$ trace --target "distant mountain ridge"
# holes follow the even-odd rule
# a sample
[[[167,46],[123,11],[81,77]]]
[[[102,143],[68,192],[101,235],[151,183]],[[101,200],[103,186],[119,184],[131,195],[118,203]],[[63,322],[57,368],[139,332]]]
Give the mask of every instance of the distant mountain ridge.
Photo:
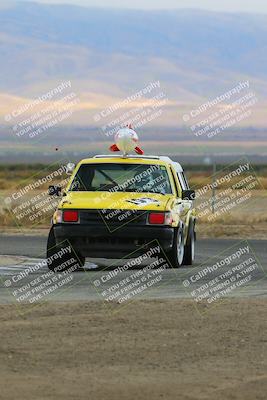
[[[252,88],[261,100],[267,100],[267,16],[244,14],[236,14],[189,10],[155,11],[146,11],[88,8],[69,5],[51,5],[32,3],[15,2],[0,8],[0,61],[1,65],[0,84],[0,96],[36,97],[62,80],[71,79],[77,92],[94,99],[94,93],[113,98],[123,98],[145,86],[152,81],[159,80],[169,99],[180,104],[200,104],[203,99],[212,98],[236,86],[239,81],[249,80]]]
[[[70,80],[74,91],[80,99],[78,109],[65,121],[68,126],[96,126],[95,115],[110,106],[145,88],[151,82],[160,81],[160,90],[166,95],[167,101],[160,117],[147,123],[145,127],[185,127],[183,116],[196,107],[223,94],[237,86],[239,82],[250,81],[249,90],[254,92],[259,100],[250,118],[241,121],[240,126],[260,128],[266,128],[267,86],[267,15],[220,13],[196,10],[154,11],[145,11],[91,8],[69,5],[53,5],[11,1],[0,2],[0,97],[1,101],[0,124],[5,124],[5,116],[22,105],[58,86],[60,82]],[[111,121],[106,120],[98,122],[103,125]],[[131,104],[132,109],[138,104]]]

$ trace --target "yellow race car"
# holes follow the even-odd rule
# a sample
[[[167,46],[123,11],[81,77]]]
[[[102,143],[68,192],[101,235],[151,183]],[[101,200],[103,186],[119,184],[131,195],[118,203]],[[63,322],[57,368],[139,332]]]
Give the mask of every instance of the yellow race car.
[[[194,191],[190,190],[183,170],[181,165],[167,157],[159,156],[144,156],[137,155],[122,157],[115,155],[99,155],[92,158],[81,160],[74,170],[67,186],[64,190],[57,186],[49,186],[49,194],[53,196],[62,196],[52,219],[53,223],[48,237],[47,248],[48,267],[52,270],[57,270],[58,260],[53,256],[55,249],[59,252],[64,243],[70,243],[73,252],[78,258],[80,267],[84,265],[86,257],[97,258],[130,258],[145,251],[155,239],[172,267],[177,268],[183,264],[190,265],[194,262],[195,244],[195,226],[196,218],[193,204],[195,195]]]

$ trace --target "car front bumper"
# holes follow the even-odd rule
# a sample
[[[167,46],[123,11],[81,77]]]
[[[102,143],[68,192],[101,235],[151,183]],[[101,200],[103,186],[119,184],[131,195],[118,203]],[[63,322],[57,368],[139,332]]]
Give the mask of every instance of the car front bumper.
[[[167,226],[127,226],[119,227],[111,231],[105,226],[70,224],[65,223],[54,225],[54,231],[57,244],[61,243],[68,240],[75,250],[85,257],[122,258],[133,258],[138,255],[143,253],[145,250],[160,244],[161,250],[168,251],[172,248],[174,236],[174,228]]]

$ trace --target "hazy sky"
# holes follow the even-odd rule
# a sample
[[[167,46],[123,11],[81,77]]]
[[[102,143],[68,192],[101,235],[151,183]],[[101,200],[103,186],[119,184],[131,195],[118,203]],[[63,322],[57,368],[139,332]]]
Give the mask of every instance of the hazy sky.
[[[26,0],[27,1],[35,1],[47,3],[61,3],[59,4],[69,3],[79,5],[110,7],[131,8],[150,9],[163,8],[167,9],[180,8],[190,8],[205,9],[219,11],[230,11],[263,13],[267,13],[267,0]],[[21,1],[26,1],[24,0],[18,0]]]

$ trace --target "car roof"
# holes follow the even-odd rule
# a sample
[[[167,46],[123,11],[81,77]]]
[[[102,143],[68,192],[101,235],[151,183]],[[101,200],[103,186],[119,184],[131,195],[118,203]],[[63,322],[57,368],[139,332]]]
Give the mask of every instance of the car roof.
[[[140,161],[145,164],[151,164],[151,161],[156,164],[162,165],[166,164],[171,165],[173,166],[176,172],[183,172],[183,169],[181,165],[177,162],[175,162],[168,157],[166,156],[156,156],[150,155],[146,156],[142,155],[130,155],[126,157],[120,157],[117,155],[97,155],[92,158],[81,160],[81,164],[91,163],[95,162],[100,163],[102,162],[107,163],[111,162],[114,163],[136,163],[137,159],[140,163]]]

